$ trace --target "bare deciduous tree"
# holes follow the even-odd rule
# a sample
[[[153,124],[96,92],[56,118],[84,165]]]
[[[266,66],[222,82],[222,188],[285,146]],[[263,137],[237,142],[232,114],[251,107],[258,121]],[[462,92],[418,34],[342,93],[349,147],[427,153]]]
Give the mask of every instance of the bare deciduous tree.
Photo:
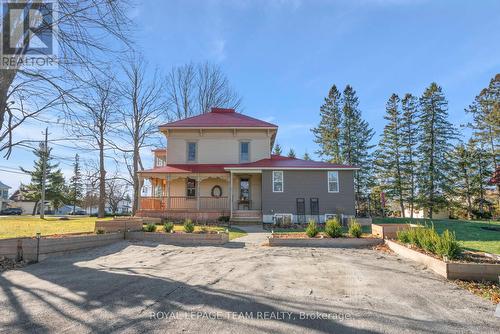
[[[119,208],[120,202],[125,201],[128,197],[128,189],[127,185],[122,182],[120,182],[120,178],[114,177],[107,180],[107,201],[109,208],[113,214],[117,213]]]
[[[112,147],[111,137],[112,125],[116,119],[118,103],[118,95],[114,86],[114,80],[105,78],[95,77],[89,84],[85,98],[79,99],[78,103],[71,108],[70,119],[70,130],[80,138],[90,149],[98,152],[98,180],[99,188],[98,217],[104,217],[105,213],[106,189],[105,151]]]
[[[133,202],[132,209],[134,215],[138,208],[138,201],[140,189],[139,179],[137,174],[143,167],[140,152],[143,148],[151,145],[154,139],[154,134],[158,132],[158,126],[161,121],[166,119],[166,104],[164,94],[164,88],[159,79],[158,73],[156,71],[148,78],[147,64],[140,57],[134,57],[124,66],[125,80],[122,84],[120,91],[124,100],[124,104],[120,111],[121,115],[122,127],[123,134],[122,138],[126,143],[125,148],[122,146],[118,149],[126,153],[126,162],[130,156],[132,162],[127,164],[132,181],[133,195]]]
[[[79,86],[80,73],[101,68],[104,59],[103,54],[115,51],[108,46],[117,44],[128,47],[127,29],[130,23],[125,13],[130,6],[126,0],[113,1],[107,0],[67,0],[59,2],[53,9],[55,14],[51,23],[44,20],[42,25],[37,28],[38,33],[52,31],[56,36],[59,52],[58,59],[58,70],[30,68],[16,66],[6,67],[0,70],[0,151],[6,151],[5,156],[9,157],[12,147],[21,142],[16,142],[14,134],[23,123],[60,104],[66,104],[68,96],[73,96],[72,90],[75,85]],[[24,31],[25,35],[32,33],[23,29],[24,20],[20,19],[12,22],[11,29]],[[20,59],[30,45],[26,43],[17,50],[14,59]],[[27,10],[35,4],[26,1]],[[30,20],[38,19],[34,16],[29,15]],[[122,43],[109,43],[118,40]],[[3,15],[8,15],[8,11],[4,11]],[[27,38],[24,34],[21,38]]]
[[[166,81],[166,89],[169,105],[169,116],[173,119],[181,119],[195,115],[209,112],[211,107],[224,107],[238,109],[242,102],[241,98],[231,86],[227,77],[219,66],[211,63],[195,64],[190,63],[179,67],[175,67],[167,74]]]

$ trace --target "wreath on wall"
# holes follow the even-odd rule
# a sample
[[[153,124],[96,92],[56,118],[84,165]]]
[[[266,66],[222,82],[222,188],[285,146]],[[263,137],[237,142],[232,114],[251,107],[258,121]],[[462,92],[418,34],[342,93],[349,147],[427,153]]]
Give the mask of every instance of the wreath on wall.
[[[211,196],[214,197],[221,197],[222,195],[222,189],[219,185],[215,185],[211,190]]]

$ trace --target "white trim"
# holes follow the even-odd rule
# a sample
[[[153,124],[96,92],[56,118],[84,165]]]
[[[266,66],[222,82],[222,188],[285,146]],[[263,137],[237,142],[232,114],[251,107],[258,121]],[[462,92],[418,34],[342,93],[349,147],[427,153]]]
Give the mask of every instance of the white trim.
[[[284,172],[281,170],[273,170],[272,173],[272,192],[275,193],[283,193],[284,191]],[[275,172],[280,172],[281,174],[281,191],[275,191],[275,186],[274,188],[275,182]]]
[[[276,218],[279,217],[284,218],[282,217],[289,216],[290,218],[290,223],[294,223],[294,215],[291,213],[276,213],[273,215],[274,219],[273,220],[275,224],[276,222]]]
[[[169,127],[159,126],[159,130],[161,131],[176,130],[186,130],[213,129],[256,129],[277,130],[279,126],[268,126],[270,127],[265,126],[247,127],[229,126],[223,127],[225,126],[219,126],[215,127],[205,126],[185,127],[179,126]]]
[[[255,169],[262,170],[325,170],[332,171],[353,170],[358,170],[361,168],[353,167],[346,168],[324,167],[272,167],[255,167]],[[224,167],[225,170],[244,170],[250,168],[248,167]]]
[[[334,217],[338,218],[338,215],[333,213],[325,213],[324,216],[325,223],[328,220],[333,218]]]
[[[339,175],[337,170],[329,170],[327,173],[327,187],[328,193],[339,193],[340,191],[340,186]],[[329,175],[330,177],[330,172],[334,173],[334,172],[336,173],[337,185],[337,190],[335,191],[331,191],[330,188],[330,182]]]

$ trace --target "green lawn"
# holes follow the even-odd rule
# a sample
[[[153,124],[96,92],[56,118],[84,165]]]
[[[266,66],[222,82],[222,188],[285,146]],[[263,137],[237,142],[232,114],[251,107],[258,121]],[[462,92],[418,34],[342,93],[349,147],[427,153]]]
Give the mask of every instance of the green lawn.
[[[229,239],[232,240],[246,235],[247,233],[244,231],[235,227],[230,227],[229,230]],[[221,232],[226,230],[226,227],[222,226],[206,226],[207,230],[212,231],[221,231]],[[174,227],[174,231],[184,231],[184,228],[182,224],[175,224]],[[203,226],[196,225],[195,228],[195,232],[197,231],[201,231],[202,227]],[[157,229],[158,232],[161,231],[163,232],[164,230],[163,226],[158,226]]]
[[[396,218],[374,218],[374,223],[405,223],[410,222],[420,224],[433,224],[437,232],[440,233],[447,229],[455,232],[457,239],[461,241],[463,247],[467,249],[481,251],[491,253],[500,254],[500,231],[495,231],[483,229],[485,227],[493,227],[500,228],[500,222],[496,221],[476,221],[454,220],[436,220],[422,219]]]
[[[61,220],[57,217],[52,217],[48,216],[43,220],[35,216],[12,216],[10,217],[4,217],[0,218],[0,239],[20,237],[31,237],[36,236],[36,233],[40,232],[42,236],[46,235],[94,232],[96,217],[70,217],[70,220]],[[229,228],[229,236],[230,240],[244,236],[247,233],[242,230],[234,227]],[[218,231],[225,231],[226,227],[210,226],[207,230]],[[183,231],[182,224],[173,226],[176,231]],[[198,231],[202,228],[196,225],[195,230]],[[158,230],[163,230],[163,226],[158,226]],[[112,218],[103,218],[107,220]]]
[[[61,220],[57,217],[47,217],[43,220],[35,216],[12,216],[8,217],[0,218],[0,239],[18,237],[34,237],[38,231],[43,235],[77,233],[94,232],[96,217],[71,217],[70,220]]]

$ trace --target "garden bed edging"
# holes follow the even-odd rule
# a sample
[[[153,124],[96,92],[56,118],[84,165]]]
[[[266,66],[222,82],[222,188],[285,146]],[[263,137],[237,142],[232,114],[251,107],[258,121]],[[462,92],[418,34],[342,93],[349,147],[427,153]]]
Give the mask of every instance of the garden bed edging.
[[[425,265],[438,274],[448,279],[453,280],[457,279],[479,281],[484,280],[498,282],[500,274],[500,264],[478,263],[464,263],[446,262],[415,250],[411,249],[396,242],[386,239],[385,242],[388,247],[396,253],[401,256],[414,261]]]
[[[374,246],[383,243],[383,240],[375,238],[277,238],[269,237],[269,246],[274,247],[276,246],[281,247],[319,247],[342,248],[360,248]]]
[[[218,246],[229,242],[229,234],[224,232],[216,233],[175,233],[153,232],[126,232],[126,238],[135,241],[149,241],[166,244],[182,246]]]

